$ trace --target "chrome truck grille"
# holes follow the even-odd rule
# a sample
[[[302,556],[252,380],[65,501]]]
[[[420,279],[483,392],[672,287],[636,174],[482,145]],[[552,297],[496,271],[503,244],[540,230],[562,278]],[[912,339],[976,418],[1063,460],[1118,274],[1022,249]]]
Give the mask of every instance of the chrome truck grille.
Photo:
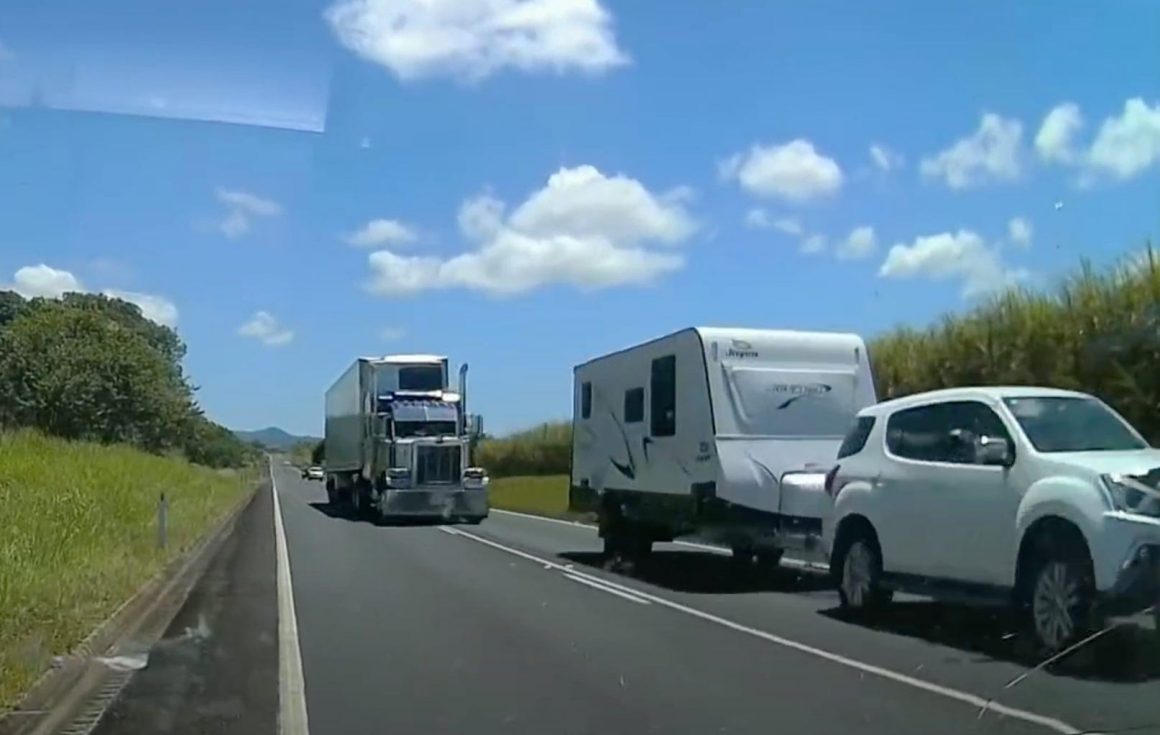
[[[454,484],[461,481],[461,448],[458,444],[436,445],[419,444],[416,448],[416,485],[443,484]]]

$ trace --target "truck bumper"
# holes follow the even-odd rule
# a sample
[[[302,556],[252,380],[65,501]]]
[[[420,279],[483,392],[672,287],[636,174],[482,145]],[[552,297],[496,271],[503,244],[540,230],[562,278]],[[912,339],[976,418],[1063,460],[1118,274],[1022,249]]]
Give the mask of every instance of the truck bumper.
[[[489,510],[488,492],[484,489],[465,489],[461,487],[454,488],[390,490],[383,492],[380,498],[380,516],[387,517],[464,519],[481,519],[487,517]]]

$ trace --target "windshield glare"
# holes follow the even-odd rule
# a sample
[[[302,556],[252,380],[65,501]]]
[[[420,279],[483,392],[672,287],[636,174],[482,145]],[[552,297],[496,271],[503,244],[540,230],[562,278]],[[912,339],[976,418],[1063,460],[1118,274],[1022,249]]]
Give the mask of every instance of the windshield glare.
[[[1089,398],[1065,397],[1020,397],[1003,400],[1036,450],[1043,452],[1067,452],[1135,450],[1148,448],[1148,444],[1135,434],[1122,420],[1099,401]]]

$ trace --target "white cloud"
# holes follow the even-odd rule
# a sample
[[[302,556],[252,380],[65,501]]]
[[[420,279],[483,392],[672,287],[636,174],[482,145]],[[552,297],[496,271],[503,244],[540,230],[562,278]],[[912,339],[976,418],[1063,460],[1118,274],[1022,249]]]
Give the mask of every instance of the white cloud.
[[[924,177],[942,179],[950,188],[959,189],[977,186],[991,182],[1011,181],[1017,178],[1021,171],[1021,151],[1022,125],[1018,120],[1003,118],[995,113],[983,113],[978,129],[973,134],[956,142],[933,157],[924,158],[919,166]]]
[[[379,331],[379,338],[384,341],[391,342],[400,340],[407,334],[405,329],[397,327],[386,327]]]
[[[217,188],[215,197],[228,208],[226,215],[219,223],[219,229],[228,238],[237,239],[249,231],[253,217],[278,217],[283,211],[280,204],[245,191]]]
[[[404,296],[431,289],[462,288],[494,294],[515,294],[553,283],[567,283],[585,290],[630,284],[645,284],[684,266],[682,254],[656,250],[646,245],[673,246],[688,239],[699,227],[684,206],[691,194],[683,188],[656,195],[636,180],[623,175],[607,176],[592,166],[561,169],[508,216],[504,203],[487,193],[466,200],[458,213],[459,228],[476,249],[448,258],[429,256],[401,256],[387,249],[369,255],[372,274],[368,289],[383,296]]]
[[[1073,163],[1077,158],[1074,138],[1084,125],[1080,109],[1076,104],[1068,102],[1058,105],[1049,111],[1042,122],[1034,141],[1035,147],[1041,159],[1048,162]]]
[[[284,346],[293,340],[294,333],[279,323],[276,318],[266,311],[257,311],[252,318],[241,326],[238,330],[238,334],[242,336],[255,339],[268,346]]]
[[[767,210],[760,208],[752,208],[746,213],[745,222],[748,227],[755,229],[773,229],[791,236],[801,236],[804,232],[804,228],[797,219],[788,217],[776,218],[771,217]]]
[[[1028,219],[1021,217],[1013,217],[1008,224],[1008,237],[1012,243],[1022,247],[1030,247],[1033,237],[1033,228],[1032,224]]]
[[[349,234],[345,239],[349,244],[361,247],[390,246],[404,245],[416,241],[418,236],[413,228],[397,220],[389,219],[375,219],[368,222],[356,232]]]
[[[54,268],[43,263],[38,265],[22,267],[15,272],[11,286],[0,285],[0,289],[10,289],[29,299],[38,297],[56,299],[67,293],[92,293],[74,274],[68,271]],[[123,300],[137,305],[145,318],[162,325],[172,327],[176,325],[178,318],[178,309],[174,303],[159,295],[113,289],[105,289],[101,293],[106,296]]]
[[[38,265],[22,267],[15,272],[10,288],[25,298],[59,298],[64,294],[70,292],[87,292],[79,280],[71,272],[57,269],[42,263]]]
[[[325,11],[325,17],[342,45],[358,55],[387,68],[401,80],[408,81],[434,77],[450,77],[478,82],[502,70],[602,73],[631,62],[628,56],[618,46],[612,28],[612,17],[597,0],[338,0]]]
[[[877,168],[884,172],[901,168],[905,165],[905,160],[902,155],[881,144],[875,143],[870,145],[869,150],[870,157]]]
[[[835,255],[840,260],[859,260],[870,256],[877,249],[877,238],[872,226],[861,226],[852,230],[843,242],[838,244]]]
[[[916,238],[911,244],[899,243],[892,246],[879,270],[879,277],[901,279],[924,278],[936,281],[961,280],[964,297],[975,296],[1006,287],[1026,277],[1026,271],[1011,269],[1004,264],[997,249],[989,247],[981,237],[972,231],[961,229],[955,233],[947,232]]]
[[[796,139],[784,144],[753,145],[748,152],[735,154],[719,163],[719,172],[724,179],[737,181],[743,189],[756,196],[781,199],[795,204],[836,194],[843,184],[843,173],[836,161],[819,153],[809,140]]]
[[[1133,98],[1126,101],[1122,113],[1117,117],[1108,117],[1102,123],[1087,155],[1087,163],[1090,168],[1121,180],[1127,179],[1160,162],[1160,102],[1150,107],[1142,98]]]
[[[114,289],[106,289],[101,293],[112,298],[117,298],[135,304],[141,311],[145,318],[164,326],[175,327],[177,323],[179,314],[176,305],[172,302],[160,296],[144,293]]]
[[[820,234],[812,234],[802,239],[800,246],[801,253],[812,255],[823,253],[826,249],[827,245],[826,238]]]

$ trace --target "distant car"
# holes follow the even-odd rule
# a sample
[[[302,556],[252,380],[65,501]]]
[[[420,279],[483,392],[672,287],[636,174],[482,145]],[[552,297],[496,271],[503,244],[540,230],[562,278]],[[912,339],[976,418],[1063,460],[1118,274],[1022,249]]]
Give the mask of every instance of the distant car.
[[[303,472],[303,478],[310,480],[318,480],[320,481],[324,479],[324,472],[322,468],[317,466],[313,466],[306,468]]]

